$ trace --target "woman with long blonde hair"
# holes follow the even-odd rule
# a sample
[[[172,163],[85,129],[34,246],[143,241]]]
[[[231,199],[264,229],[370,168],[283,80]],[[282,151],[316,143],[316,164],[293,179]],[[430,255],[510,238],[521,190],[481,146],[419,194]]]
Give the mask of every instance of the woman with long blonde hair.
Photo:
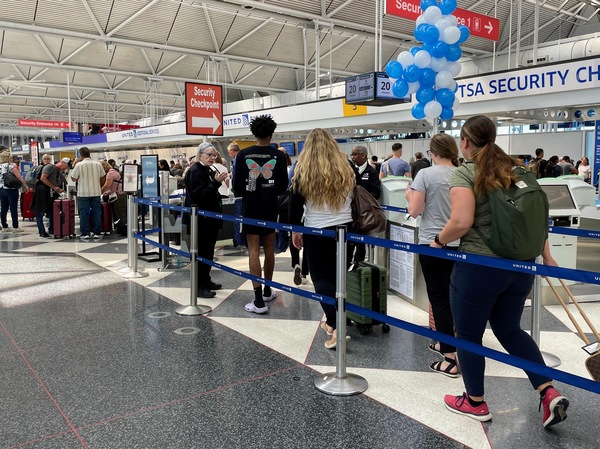
[[[516,162],[496,144],[496,128],[494,122],[484,116],[474,116],[465,121],[460,134],[460,148],[467,162],[455,170],[450,180],[451,215],[447,224],[433,239],[430,246],[440,248],[460,237],[460,251],[494,257],[498,257],[487,245],[481,235],[488,237],[491,231],[492,214],[488,194],[498,188],[506,189],[512,184],[522,182],[512,170]],[[526,298],[534,283],[534,274],[517,272],[456,261],[451,275],[450,300],[457,338],[481,345],[488,321],[495,336],[509,354],[544,365],[544,360],[536,343],[527,332],[521,329],[521,319]],[[492,417],[484,398],[485,357],[459,348],[458,355],[466,392],[458,396],[446,395],[444,400],[447,410],[481,421],[489,421]],[[552,426],[566,419],[566,411],[569,401],[553,387],[551,379],[546,376],[526,371],[531,384],[540,393],[540,407],[543,411],[542,427]],[[556,261],[552,258],[547,239],[541,255],[544,264],[556,266]]]
[[[297,162],[292,180],[290,203],[290,223],[294,225],[302,224],[307,227],[323,229],[334,229],[339,225],[348,225],[352,222],[351,205],[356,176],[346,156],[341,151],[330,133],[323,129],[317,128],[310,132],[306,139],[303,150]],[[309,268],[316,293],[335,298],[336,288],[336,243],[334,239],[315,235],[292,232],[293,245],[300,250],[304,246]],[[332,305],[321,303],[327,319],[320,327],[332,338],[324,343],[326,348],[333,349],[336,345],[336,308]]]

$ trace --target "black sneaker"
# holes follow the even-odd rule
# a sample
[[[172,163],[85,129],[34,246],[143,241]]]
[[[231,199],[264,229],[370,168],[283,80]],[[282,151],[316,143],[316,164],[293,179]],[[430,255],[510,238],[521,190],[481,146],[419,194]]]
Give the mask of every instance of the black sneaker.
[[[45,238],[52,238],[52,236],[46,232],[45,232],[41,234],[40,233],[40,237]]]
[[[222,288],[222,284],[216,283],[211,281],[206,285],[206,289],[211,290],[218,290]]]
[[[202,288],[198,290],[197,297],[206,298],[212,298],[216,296],[216,292],[210,290],[205,288]]]

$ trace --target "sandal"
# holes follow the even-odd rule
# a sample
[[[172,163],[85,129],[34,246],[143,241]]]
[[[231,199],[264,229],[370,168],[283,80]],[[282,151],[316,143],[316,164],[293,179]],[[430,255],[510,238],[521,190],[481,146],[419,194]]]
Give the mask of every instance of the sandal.
[[[320,327],[325,331],[327,335],[331,336],[334,334],[335,330],[326,324],[326,322],[321,322]]]
[[[434,362],[429,365],[431,370],[445,375],[452,378],[457,378],[459,375],[457,364],[456,360],[446,357],[445,356],[443,361]],[[448,363],[448,366],[444,369],[442,369],[442,365],[444,361]],[[456,367],[456,372],[452,372],[450,371]]]
[[[435,342],[437,343],[432,343],[428,345],[428,349],[435,353],[440,354],[443,356],[445,355],[441,352],[441,347],[439,342]]]

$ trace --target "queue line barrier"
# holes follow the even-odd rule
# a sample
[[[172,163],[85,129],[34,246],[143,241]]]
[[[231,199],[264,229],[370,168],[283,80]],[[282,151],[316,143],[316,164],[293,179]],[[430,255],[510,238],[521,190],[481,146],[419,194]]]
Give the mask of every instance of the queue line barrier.
[[[556,267],[546,266],[542,264],[531,263],[445,250],[401,242],[391,242],[385,239],[350,233],[346,234],[345,227],[340,227],[335,231],[310,228],[199,210],[194,207],[189,212],[196,212],[193,217],[202,216],[286,231],[314,234],[338,239],[338,250],[341,237],[344,248],[343,260],[338,256],[338,265],[344,266],[342,270],[338,270],[338,283],[344,287],[336,293],[336,298],[327,297],[259,277],[198,256],[193,259],[238,276],[282,290],[303,297],[338,306],[338,325],[337,329],[338,335],[338,360],[336,373],[328,373],[318,378],[315,382],[316,387],[326,393],[336,395],[358,394],[367,388],[360,387],[360,391],[352,391],[340,387],[346,379],[356,382],[358,376],[345,373],[345,311],[348,310],[403,330],[440,341],[524,370],[536,373],[600,395],[600,384],[580,376],[545,366],[480,345],[463,340],[393,317],[376,312],[345,302],[345,275],[346,269],[345,245],[347,241],[359,242],[392,249],[422,254],[513,271],[556,277],[596,284],[600,284],[600,273]],[[193,243],[190,254],[150,240],[146,236],[151,230],[143,233],[138,232],[132,233],[133,237],[184,257],[191,257],[195,250]],[[172,210],[191,209],[178,206],[156,203],[150,200],[136,198],[134,202]],[[196,276],[196,270],[190,267],[192,278]],[[191,233],[197,232],[193,219]],[[330,384],[333,379],[337,382],[332,388]],[[328,385],[323,385],[323,379],[328,379]],[[190,297],[196,297],[194,290]]]

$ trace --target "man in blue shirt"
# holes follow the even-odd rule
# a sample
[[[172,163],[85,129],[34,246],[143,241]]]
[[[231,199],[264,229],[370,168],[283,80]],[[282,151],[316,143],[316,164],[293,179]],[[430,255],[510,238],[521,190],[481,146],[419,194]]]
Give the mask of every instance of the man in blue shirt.
[[[392,148],[393,156],[382,164],[381,169],[379,176],[381,178],[389,176],[406,176],[410,177],[410,173],[411,171],[409,163],[401,159],[402,153],[402,143],[393,143]]]

